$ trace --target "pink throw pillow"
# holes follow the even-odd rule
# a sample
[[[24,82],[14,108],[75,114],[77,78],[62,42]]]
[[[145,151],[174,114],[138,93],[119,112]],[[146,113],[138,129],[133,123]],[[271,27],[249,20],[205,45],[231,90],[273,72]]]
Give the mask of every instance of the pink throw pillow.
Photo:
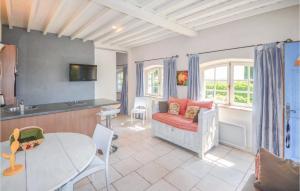
[[[179,115],[184,115],[186,111],[188,99],[180,99],[172,97],[170,97],[168,102],[170,103],[168,104],[172,103],[176,103],[180,105]]]

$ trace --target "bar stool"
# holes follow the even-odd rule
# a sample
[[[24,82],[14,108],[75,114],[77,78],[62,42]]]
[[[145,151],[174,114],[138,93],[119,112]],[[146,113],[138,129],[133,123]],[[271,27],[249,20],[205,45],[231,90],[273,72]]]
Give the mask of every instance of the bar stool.
[[[101,117],[105,117],[106,118],[106,122],[105,126],[110,129],[113,130],[112,127],[111,122],[112,116],[117,114],[120,113],[120,109],[110,107],[106,106],[105,107],[101,107],[101,111],[96,115],[100,116],[100,124],[101,122]],[[112,144],[111,148],[111,152],[116,152],[118,148],[116,145]],[[116,134],[113,135],[113,140],[116,140],[118,137],[118,135]]]

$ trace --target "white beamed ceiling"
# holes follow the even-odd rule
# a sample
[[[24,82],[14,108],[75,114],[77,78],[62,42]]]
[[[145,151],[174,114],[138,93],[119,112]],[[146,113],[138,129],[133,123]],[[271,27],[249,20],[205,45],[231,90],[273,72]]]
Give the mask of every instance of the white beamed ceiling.
[[[89,40],[94,41],[98,47],[113,49],[124,49],[143,45],[179,35],[183,35],[191,37],[196,36],[198,31],[211,27],[268,12],[300,4],[298,0],[1,0],[1,15],[2,23],[11,27],[9,28],[18,27],[25,28],[28,32],[31,30],[37,30],[43,32],[43,34],[51,33],[55,33],[58,37],[67,36],[73,39],[77,38],[85,41]],[[111,27],[118,26],[118,32]]]

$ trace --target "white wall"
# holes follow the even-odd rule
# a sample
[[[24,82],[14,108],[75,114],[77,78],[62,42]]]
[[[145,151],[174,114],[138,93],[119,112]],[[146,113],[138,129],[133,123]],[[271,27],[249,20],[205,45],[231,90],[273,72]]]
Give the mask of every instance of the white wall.
[[[104,98],[114,100],[116,100],[116,53],[115,51],[100,49],[95,48],[95,62],[98,66],[97,80],[95,83],[95,98]]]
[[[178,70],[187,70],[187,53],[195,53],[213,50],[229,48],[248,45],[266,43],[280,41],[290,38],[294,40],[299,40],[300,29],[299,24],[299,6],[292,7],[272,12],[229,23],[200,31],[197,37],[192,38],[181,36],[168,39],[155,43],[135,48],[132,49],[129,53],[129,108],[132,107],[135,94],[135,88],[136,84],[135,75],[135,66],[134,61],[139,60],[178,55]],[[251,112],[246,110],[242,113],[238,110],[233,109],[229,110],[220,109],[220,119],[237,124],[241,123],[245,124],[247,131],[247,150],[251,150],[252,145]],[[229,58],[240,58],[253,59],[254,52],[253,48],[247,48],[236,50],[210,54],[200,55],[200,62],[203,63],[213,60]],[[187,91],[186,87],[178,87],[178,93],[179,97],[186,97]]]

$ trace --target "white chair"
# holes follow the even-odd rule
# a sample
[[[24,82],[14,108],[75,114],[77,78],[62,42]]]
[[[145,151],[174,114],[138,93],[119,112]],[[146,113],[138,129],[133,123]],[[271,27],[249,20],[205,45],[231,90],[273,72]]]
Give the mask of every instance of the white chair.
[[[149,107],[149,98],[147,97],[136,97],[135,100],[134,104],[134,108],[131,111],[131,120],[132,122],[134,117],[135,119],[136,115],[137,114],[138,114],[142,116],[143,124],[145,120],[147,115],[148,111],[147,111]]]
[[[93,140],[96,145],[97,150],[101,150],[103,154],[104,158],[104,160],[101,159],[97,156],[95,156],[93,160],[85,170],[81,172],[81,173],[71,180],[60,189],[62,191],[73,191],[74,185],[75,183],[84,178],[98,171],[105,170],[106,184],[107,191],[109,188],[108,165],[110,150],[113,135],[113,131],[99,124],[97,124],[96,128],[95,128],[93,136]]]

